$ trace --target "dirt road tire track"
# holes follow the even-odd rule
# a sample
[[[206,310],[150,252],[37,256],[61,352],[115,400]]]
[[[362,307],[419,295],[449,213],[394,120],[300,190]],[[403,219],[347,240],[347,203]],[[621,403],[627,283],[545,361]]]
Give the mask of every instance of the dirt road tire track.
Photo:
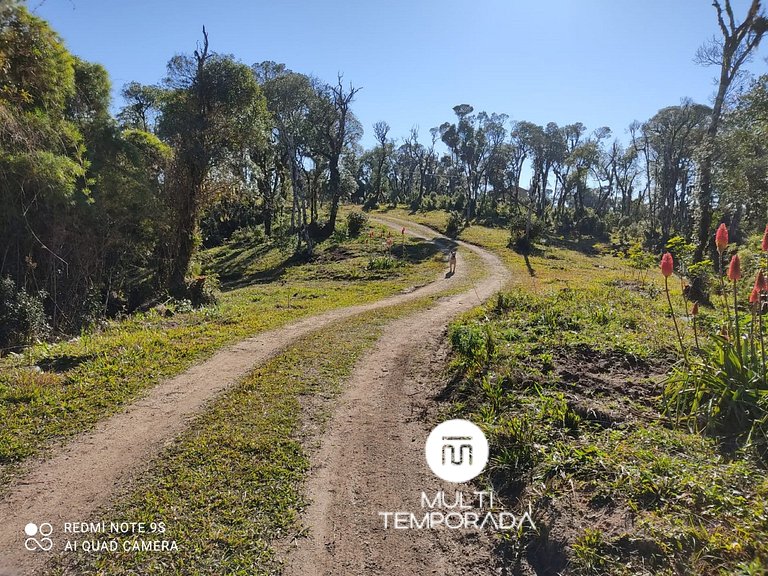
[[[468,273],[460,260],[457,274],[449,280],[443,278],[410,293],[393,296],[374,303],[335,310],[253,337],[221,350],[206,361],[173,378],[160,383],[123,411],[102,421],[91,431],[78,436],[56,451],[51,458],[29,464],[22,475],[14,479],[0,500],[0,576],[22,576],[44,574],[46,563],[59,547],[54,533],[54,551],[50,553],[30,552],[24,548],[24,526],[29,522],[49,522],[58,527],[65,521],[95,521],[93,514],[110,503],[112,496],[149,465],[170,441],[184,430],[192,419],[220,394],[238,382],[255,367],[278,354],[303,335],[361,313],[391,306],[445,291],[465,279]],[[410,235],[433,240],[437,236],[433,231],[407,223]],[[399,230],[400,225],[389,222],[390,226]]]
[[[445,368],[445,329],[451,319],[478,304],[502,288],[509,279],[508,271],[498,258],[479,248],[463,244],[482,258],[490,274],[466,292],[442,300],[429,309],[392,322],[373,349],[360,360],[336,408],[314,460],[307,489],[311,504],[304,517],[309,536],[297,542],[296,549],[287,553],[285,576],[358,576],[368,574],[399,576],[419,574],[462,575],[492,573],[489,535],[458,530],[384,530],[380,511],[421,511],[421,490],[432,494],[441,489],[450,494],[457,489],[470,488],[442,482],[430,472],[424,458],[424,445],[430,429],[423,416],[435,412],[435,397],[441,390],[440,376]],[[411,224],[408,229],[421,229]]]

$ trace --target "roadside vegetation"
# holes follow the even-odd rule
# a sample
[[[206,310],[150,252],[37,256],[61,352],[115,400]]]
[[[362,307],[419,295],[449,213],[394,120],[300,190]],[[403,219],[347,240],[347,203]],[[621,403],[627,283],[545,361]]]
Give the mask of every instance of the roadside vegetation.
[[[733,286],[739,282],[731,279],[722,295],[713,295],[714,308],[684,300],[690,280],[684,265],[665,263],[660,272],[655,258],[628,257],[622,260],[596,253],[584,257],[592,264],[575,290],[569,270],[562,273],[531,263],[543,281],[535,292],[528,286],[514,286],[486,306],[453,323],[449,335],[454,353],[450,415],[478,422],[489,436],[492,458],[483,480],[502,493],[509,508],[533,508],[538,530],[497,543],[513,574],[695,574],[764,574],[768,567],[768,529],[765,512],[768,501],[768,483],[765,479],[764,371],[759,310],[767,289],[761,283],[756,297],[751,280],[737,287],[743,339],[743,369],[736,352]],[[461,233],[492,249],[501,250],[499,233],[474,225]],[[729,247],[733,254],[760,254],[760,238],[754,236],[746,247]],[[754,277],[763,260],[749,257],[749,273],[731,271],[731,278]],[[440,229],[447,219],[429,212],[420,219]],[[557,239],[548,239],[535,250],[545,256]],[[637,262],[655,263],[648,275]],[[682,342],[671,318],[671,301]],[[669,302],[665,294],[665,282],[671,289]]]
[[[217,304],[195,309],[189,301],[171,299],[142,313],[111,321],[68,341],[38,344],[0,359],[0,470],[5,471],[52,443],[88,428],[164,378],[177,374],[223,346],[295,320],[340,307],[371,302],[433,281],[444,268],[444,257],[435,244],[367,224],[358,237],[349,238],[343,229],[315,248],[312,258],[295,259],[291,248],[266,241],[258,243],[248,238],[234,241],[202,254],[208,271],[229,280],[229,274],[249,279],[249,286],[221,292]],[[384,268],[370,265],[380,258],[392,263]],[[399,236],[397,245],[386,246],[394,235]]]

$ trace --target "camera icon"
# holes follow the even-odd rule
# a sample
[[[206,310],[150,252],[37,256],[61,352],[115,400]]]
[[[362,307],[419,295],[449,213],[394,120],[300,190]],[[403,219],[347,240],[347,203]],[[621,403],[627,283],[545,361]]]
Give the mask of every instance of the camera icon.
[[[53,526],[47,522],[38,525],[31,522],[24,527],[24,532],[27,537],[24,544],[25,548],[29,551],[36,551],[38,550],[46,552],[51,550],[53,546],[53,542],[50,537],[53,532]]]

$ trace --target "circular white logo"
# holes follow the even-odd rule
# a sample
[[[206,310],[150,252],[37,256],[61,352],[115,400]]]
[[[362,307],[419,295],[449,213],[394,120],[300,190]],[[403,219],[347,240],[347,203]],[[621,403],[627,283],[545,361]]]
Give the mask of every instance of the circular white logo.
[[[481,429],[473,423],[466,420],[454,419],[442,423],[435,427],[427,438],[425,449],[427,463],[434,474],[441,479],[448,482],[459,483],[467,482],[480,474],[484,469],[488,461],[489,451],[487,439]]]

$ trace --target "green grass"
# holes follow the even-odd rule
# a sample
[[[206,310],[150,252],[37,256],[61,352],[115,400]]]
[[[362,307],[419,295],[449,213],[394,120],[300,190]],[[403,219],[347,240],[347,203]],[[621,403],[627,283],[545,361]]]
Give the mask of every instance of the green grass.
[[[768,574],[768,488],[764,463],[748,450],[688,431],[663,414],[662,381],[680,355],[660,276],[653,268],[648,275],[632,270],[628,261],[611,255],[607,246],[584,239],[577,243],[555,237],[538,244],[527,261],[508,247],[509,232],[472,224],[458,238],[494,250],[513,271],[514,281],[495,301],[458,319],[450,329],[455,374],[447,416],[473,419],[488,433],[492,458],[481,483],[490,483],[505,496],[510,506],[532,504],[539,531],[520,543],[502,540],[497,548],[511,567],[520,562],[536,566],[537,572],[571,575],[715,575]],[[403,208],[381,210],[383,216],[411,219],[440,231],[445,230],[447,214],[441,211],[411,214]],[[692,329],[686,316],[679,281],[670,283],[672,297],[687,347],[693,347]],[[718,310],[701,308],[699,329],[716,332],[722,320]]]
[[[576,289],[561,287],[538,292],[519,287],[498,296],[496,301],[465,316],[451,326],[456,377],[451,415],[464,417],[481,424],[490,439],[492,458],[485,478],[510,499],[532,504],[541,533],[531,536],[526,548],[505,548],[510,563],[545,550],[555,541],[565,544],[560,565],[556,555],[537,559],[562,574],[738,574],[750,569],[762,574],[768,566],[768,486],[763,465],[747,452],[730,450],[715,439],[682,430],[662,414],[661,380],[675,359],[675,336],[665,319],[666,299],[656,291],[618,289],[608,267],[605,274],[596,273],[589,284]]]
[[[308,263],[294,261],[284,247],[272,245],[257,248],[264,252],[253,258],[246,246],[224,246],[203,257],[209,262],[207,271],[222,273],[224,263],[238,261],[258,284],[224,292],[216,307],[177,313],[169,317],[154,310],[109,323],[68,342],[36,345],[17,355],[0,359],[0,485],[16,470],[19,463],[57,441],[89,428],[163,379],[174,375],[205,358],[223,346],[292,321],[336,308],[371,302],[433,280],[446,267],[442,257],[430,242],[412,239],[406,241],[404,259],[399,244],[390,251],[400,265],[389,270],[368,270],[369,257],[387,252],[376,227],[376,240],[365,237],[351,240],[338,235],[316,248],[316,259]]]
[[[302,441],[302,423],[322,427],[326,403],[338,394],[358,358],[377,340],[388,321],[426,307],[434,299],[428,298],[348,319],[300,339],[289,349],[249,375],[242,383],[224,395],[157,459],[157,464],[136,482],[138,488],[118,499],[118,508],[102,513],[105,521],[164,522],[168,529],[163,538],[177,540],[178,553],[122,553],[101,555],[69,553],[62,557],[59,570],[80,574],[197,574],[264,575],[280,573],[275,546],[289,544],[301,529],[297,518],[306,504],[301,487],[310,462]]]
[[[513,283],[534,290],[563,285],[574,289],[590,285],[592,277],[598,274],[604,278],[624,278],[630,274],[628,264],[619,259],[608,254],[606,246],[601,243],[584,239],[579,243],[570,242],[561,238],[556,238],[537,244],[533,254],[526,259],[509,247],[510,234],[507,230],[474,224],[461,230],[458,239],[483,247],[497,254],[513,273]],[[422,224],[440,232],[445,233],[447,221],[447,213],[443,211],[419,212],[411,214],[406,208],[391,208],[373,212],[386,217],[409,220]],[[576,246],[590,248],[585,251],[574,250]]]

